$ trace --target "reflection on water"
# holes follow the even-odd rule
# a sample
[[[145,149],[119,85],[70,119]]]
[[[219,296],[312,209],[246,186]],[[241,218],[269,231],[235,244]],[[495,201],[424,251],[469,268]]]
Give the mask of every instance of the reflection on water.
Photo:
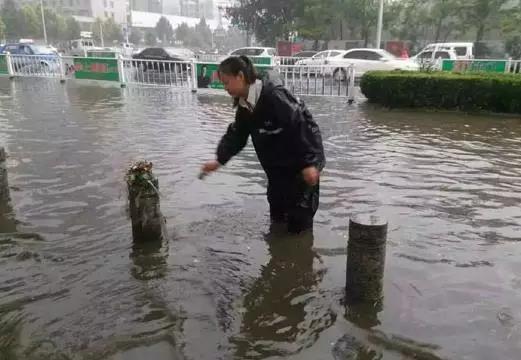
[[[167,266],[168,248],[166,245],[166,240],[158,239],[160,240],[155,239],[151,241],[133,241],[132,250],[130,256],[134,265],[131,272],[133,277],[138,280],[144,280],[161,279],[167,274]]]
[[[323,131],[328,166],[321,180],[321,207],[317,215],[313,237],[290,238],[268,228],[265,176],[250,145],[220,172],[201,181],[196,178],[200,164],[214,155],[215,145],[234,115],[229,98],[219,95],[182,93],[166,89],[129,89],[31,79],[8,81],[0,78],[0,146],[6,146],[12,202],[0,209],[0,320],[19,319],[14,347],[19,359],[33,359],[23,352],[32,348],[47,359],[195,359],[266,358],[279,356],[296,359],[494,359],[516,359],[521,348],[521,313],[519,243],[521,216],[521,136],[520,119],[451,114],[386,111],[362,103],[351,107],[340,99],[307,98],[307,102]],[[348,217],[354,214],[371,213],[377,209],[389,222],[383,303],[343,307]],[[151,160],[162,187],[161,209],[167,220],[168,239],[162,242],[134,243],[127,213],[127,196],[123,176],[129,164],[137,159]]]
[[[313,234],[309,232],[299,236],[282,235],[280,229],[269,233],[266,239],[269,249],[270,260],[262,269],[260,277],[254,281],[244,297],[243,304],[244,310],[241,327],[241,336],[237,341],[236,358],[263,358],[276,355],[282,356],[297,353],[306,347],[311,345],[324,329],[328,327],[335,321],[336,316],[333,312],[311,312],[305,309],[316,306],[318,285],[325,273],[314,268],[314,260],[318,257],[313,250]],[[320,313],[320,317],[315,316]]]

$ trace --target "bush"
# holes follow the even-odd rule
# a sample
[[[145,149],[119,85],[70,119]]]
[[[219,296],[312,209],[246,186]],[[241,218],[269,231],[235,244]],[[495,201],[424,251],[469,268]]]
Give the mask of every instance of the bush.
[[[521,74],[502,74],[484,73],[464,74],[444,72],[402,72],[398,71],[388,72],[381,72],[375,71],[364,74],[361,80],[361,90],[370,102],[378,103],[391,108],[416,107],[421,107],[443,109],[456,109],[466,111],[487,111],[503,113],[521,113]]]

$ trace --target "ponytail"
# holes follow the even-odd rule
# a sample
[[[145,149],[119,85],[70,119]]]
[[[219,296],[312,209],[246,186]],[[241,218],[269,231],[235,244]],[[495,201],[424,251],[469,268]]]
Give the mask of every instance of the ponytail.
[[[248,84],[254,84],[258,77],[254,66],[250,58],[244,55],[239,56],[233,56],[228,58],[221,62],[218,69],[218,73],[221,74],[237,76],[241,73],[243,74],[245,79]]]

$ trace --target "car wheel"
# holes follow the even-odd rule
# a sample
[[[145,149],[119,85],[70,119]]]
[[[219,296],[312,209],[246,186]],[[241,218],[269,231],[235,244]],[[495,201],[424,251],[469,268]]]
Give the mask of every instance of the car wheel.
[[[347,80],[347,71],[343,68],[338,68],[334,70],[333,74],[333,78],[335,81],[339,81],[342,82]]]

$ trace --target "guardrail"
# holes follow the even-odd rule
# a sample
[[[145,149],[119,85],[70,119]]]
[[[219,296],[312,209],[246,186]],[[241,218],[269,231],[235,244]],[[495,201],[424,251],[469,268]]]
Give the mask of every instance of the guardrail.
[[[195,66],[194,62],[176,61],[148,60],[129,59],[120,59],[121,63],[120,68],[122,72],[122,82],[128,84],[141,85],[148,85],[174,87],[196,89],[197,86],[195,78]]]
[[[170,87],[195,91],[199,88],[223,88],[216,73],[219,63],[196,63],[192,61],[179,61],[147,60],[127,58],[102,58],[49,55],[42,56],[28,55],[7,55],[0,55],[0,74],[5,74],[10,76],[59,78],[62,82],[68,79],[77,79],[98,80],[118,82],[123,86],[129,85],[144,86]],[[304,65],[257,65],[260,73],[270,70],[278,71],[286,87],[297,95],[347,97],[350,101],[354,100],[355,88],[355,72],[353,66],[341,67],[330,65],[321,65],[305,66]]]
[[[12,55],[7,55],[10,69],[10,73],[12,76],[31,77],[61,78],[64,73],[60,56],[56,55],[24,55],[14,54]]]
[[[507,72],[509,73],[513,73],[520,74],[521,72],[521,60],[509,60],[509,62],[507,64]]]
[[[283,56],[279,56],[275,58],[275,62],[279,65],[283,65],[281,66],[288,65],[296,65],[298,61],[308,59],[310,58],[302,57],[291,57]]]
[[[312,66],[292,65],[282,65],[275,67],[281,75],[286,87],[296,95],[321,96],[332,96],[347,97],[349,101],[353,101],[355,92],[355,70],[353,66],[345,67],[341,67],[329,65],[316,65]]]

